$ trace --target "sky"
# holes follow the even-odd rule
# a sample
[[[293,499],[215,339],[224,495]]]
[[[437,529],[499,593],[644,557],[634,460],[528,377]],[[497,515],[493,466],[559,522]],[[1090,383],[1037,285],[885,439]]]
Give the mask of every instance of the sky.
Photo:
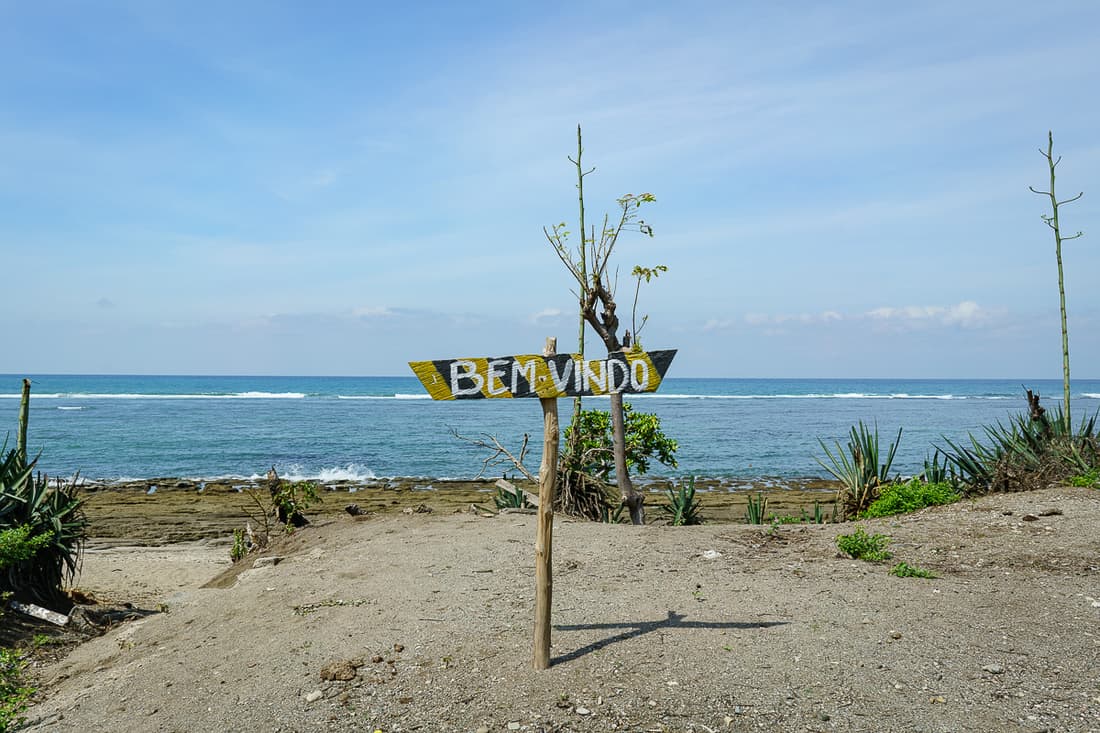
[[[1059,199],[1085,197],[1060,209],[1063,234],[1086,233],[1063,246],[1073,375],[1100,379],[1100,6],[1094,2],[785,2],[383,3],[361,2],[0,2],[0,302],[6,327],[0,373],[408,375],[407,361],[538,352],[549,335],[569,350],[577,337],[575,285],[547,242],[542,228],[564,221],[577,232],[576,126],[583,126],[586,217],[597,223],[624,193],[652,192],[657,200],[641,212],[655,236],[624,232],[615,249],[620,315],[632,310],[634,265],[669,267],[641,291],[637,310],[650,316],[640,338],[647,348],[679,348],[669,377],[1061,378],[1058,283],[1053,234],[1042,221],[1050,172],[1040,152],[1053,129]]]

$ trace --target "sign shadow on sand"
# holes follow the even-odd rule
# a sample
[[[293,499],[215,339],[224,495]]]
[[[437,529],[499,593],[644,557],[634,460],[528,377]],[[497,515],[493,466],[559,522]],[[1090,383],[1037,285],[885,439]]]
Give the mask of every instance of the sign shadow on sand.
[[[667,618],[655,621],[554,625],[556,631],[574,631],[624,629],[624,631],[586,645],[566,654],[553,658],[552,665],[573,661],[585,655],[602,649],[612,644],[647,634],[660,629],[760,629],[787,624],[787,621],[755,622],[723,622],[685,621],[686,616],[669,610]]]

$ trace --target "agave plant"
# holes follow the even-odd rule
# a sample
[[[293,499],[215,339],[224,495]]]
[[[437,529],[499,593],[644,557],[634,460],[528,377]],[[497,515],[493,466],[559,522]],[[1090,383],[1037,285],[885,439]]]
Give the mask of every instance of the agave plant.
[[[969,447],[943,438],[949,449],[942,451],[951,471],[973,493],[1027,490],[1041,488],[1100,466],[1100,439],[1096,432],[1097,414],[1083,420],[1077,431],[1068,429],[1060,409],[1054,409],[1054,418],[1030,419],[1021,415],[1013,416],[1006,425],[999,422],[994,426],[986,426],[984,430],[988,444],[982,443],[972,435],[968,435]]]
[[[768,498],[764,497],[762,492],[758,492],[755,500],[751,495],[747,496],[746,518],[747,524],[758,525],[763,524],[768,504]]]
[[[889,473],[902,435],[901,427],[889,446],[885,459],[880,462],[879,434],[877,424],[872,433],[861,420],[857,426],[851,427],[846,451],[837,441],[834,454],[822,440],[818,440],[829,462],[825,462],[818,458],[817,462],[844,485],[838,498],[843,500],[846,515],[852,516],[864,511],[876,496],[879,486],[890,481]]]
[[[701,524],[703,520],[700,514],[701,504],[695,497],[695,478],[691,477],[680,482],[679,488],[675,490],[670,486],[666,491],[668,502],[662,505],[661,508],[669,518],[670,523],[674,526],[694,525]]]
[[[66,484],[59,480],[53,484],[42,473],[32,477],[28,476],[15,485],[6,487],[0,502],[0,531],[25,526],[30,537],[49,536],[48,540],[31,557],[12,564],[0,571],[0,592],[10,592],[18,598],[57,608],[66,604],[62,586],[73,578],[79,569],[82,548],[87,534],[87,522],[82,509],[83,499],[77,496],[76,479]],[[33,469],[33,461],[27,469]]]
[[[0,594],[10,593],[20,600],[31,601],[55,608],[67,608],[68,602],[62,590],[63,583],[72,579],[78,570],[83,547],[87,534],[87,521],[82,509],[83,500],[77,496],[77,476],[68,485],[58,480],[52,488],[49,479],[41,473],[32,475],[38,458],[28,461],[25,440],[30,384],[26,382],[19,419],[19,440],[16,448],[8,452],[6,439],[0,451],[0,531],[17,530],[24,533],[36,543],[34,553],[10,563],[0,570]]]

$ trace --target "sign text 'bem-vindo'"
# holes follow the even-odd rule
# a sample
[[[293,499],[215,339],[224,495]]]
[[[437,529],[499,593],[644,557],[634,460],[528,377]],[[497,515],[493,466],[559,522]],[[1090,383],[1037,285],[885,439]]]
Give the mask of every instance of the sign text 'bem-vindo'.
[[[413,362],[409,364],[433,399],[443,400],[493,398],[545,398],[651,392],[658,388],[677,350],[646,352],[629,350],[612,353],[602,360],[584,360],[576,355],[518,355],[493,358],[466,358]]]

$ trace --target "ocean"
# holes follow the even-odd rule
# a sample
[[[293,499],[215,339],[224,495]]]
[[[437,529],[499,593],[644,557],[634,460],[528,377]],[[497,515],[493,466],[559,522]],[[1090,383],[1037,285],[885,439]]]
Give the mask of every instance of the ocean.
[[[261,477],[273,464],[283,477],[331,481],[389,477],[472,478],[481,470],[485,452],[453,437],[452,431],[471,437],[493,435],[516,451],[525,432],[532,437],[528,467],[538,469],[543,416],[537,399],[431,401],[415,377],[349,377],[28,375],[33,379],[28,446],[32,455],[41,452],[39,468],[52,476],[67,476],[79,471],[84,478],[109,481],[162,477],[201,479]],[[878,427],[883,445],[904,429],[894,468],[903,474],[918,473],[926,456],[946,438],[957,441],[1025,410],[1024,386],[1042,393],[1044,406],[1053,409],[1063,396],[1061,380],[693,379],[668,377],[656,394],[628,396],[635,409],[659,415],[665,433],[679,441],[678,469],[654,465],[649,476],[694,476],[727,480],[731,484],[828,476],[815,459],[825,457],[818,439],[833,447],[858,420]],[[23,375],[0,375],[0,432],[14,444]],[[1100,410],[1100,379],[1073,382],[1074,421]],[[559,400],[563,428],[568,423],[572,399]],[[607,408],[607,398],[586,398],[585,406]]]

